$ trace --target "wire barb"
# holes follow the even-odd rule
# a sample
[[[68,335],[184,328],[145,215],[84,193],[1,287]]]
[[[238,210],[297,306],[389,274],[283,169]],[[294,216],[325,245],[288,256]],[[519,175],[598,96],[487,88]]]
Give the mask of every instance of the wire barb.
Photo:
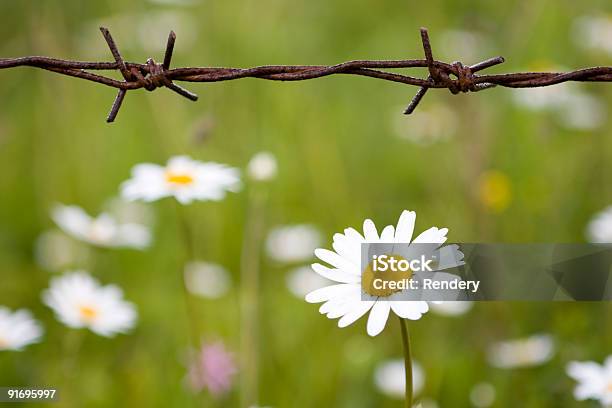
[[[504,62],[504,58],[499,56],[468,66],[460,62],[446,63],[434,59],[428,32],[425,27],[420,30],[425,59],[401,60],[356,60],[329,66],[323,65],[273,65],[248,68],[199,67],[191,68],[170,68],[176,39],[175,33],[171,31],[168,37],[163,61],[160,65],[150,57],[144,65],[125,61],[108,29],[99,27],[115,62],[97,62],[75,61],[35,56],[0,59],[0,69],[28,66],[42,69],[64,75],[83,79],[118,89],[117,95],[107,118],[107,122],[114,122],[128,91],[144,88],[150,92],[163,86],[192,101],[196,101],[198,96],[178,85],[173,81],[196,82],[218,82],[249,78],[277,81],[299,81],[340,74],[362,76],[420,87],[404,112],[411,115],[430,88],[444,88],[455,94],[463,92],[477,92],[498,86],[512,88],[526,88],[550,86],[569,81],[612,82],[612,67],[593,67],[563,73],[557,72],[530,72],[482,75],[476,73]],[[385,71],[385,69],[412,68],[416,67],[427,68],[430,73],[426,79]],[[91,72],[102,70],[118,70],[123,77],[122,81]]]
[[[152,58],[147,59],[146,65],[138,67],[133,66],[129,69],[122,57],[117,46],[108,29],[104,27],[99,27],[102,33],[116,62],[118,69],[127,83],[135,83],[149,91],[152,91],[160,87],[166,87],[182,96],[193,101],[197,100],[197,95],[175,84],[165,76],[170,67],[176,37],[175,33],[171,30],[168,38],[163,63],[158,65]],[[107,117],[107,123],[114,122],[128,89],[120,88]]]

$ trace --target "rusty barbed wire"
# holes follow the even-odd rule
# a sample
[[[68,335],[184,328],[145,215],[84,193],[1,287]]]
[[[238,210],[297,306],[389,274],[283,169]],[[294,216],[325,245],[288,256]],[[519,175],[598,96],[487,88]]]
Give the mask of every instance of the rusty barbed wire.
[[[99,27],[114,58],[115,62],[96,62],[76,61],[37,56],[0,59],[0,69],[27,66],[40,68],[64,75],[80,78],[119,89],[106,122],[114,122],[127,91],[145,88],[148,92],[164,86],[192,101],[196,101],[198,96],[173,82],[217,82],[248,78],[254,78],[278,81],[299,81],[339,74],[364,76],[421,87],[403,113],[411,114],[430,88],[444,88],[455,94],[462,92],[475,92],[498,86],[513,88],[528,88],[549,86],[569,81],[612,82],[612,67],[595,67],[566,72],[528,72],[482,75],[476,73],[504,62],[504,58],[499,56],[468,66],[458,61],[447,63],[434,59],[427,29],[420,29],[425,59],[399,60],[355,60],[329,66],[321,65],[272,65],[249,68],[199,67],[170,68],[176,37],[172,30],[168,38],[163,63],[157,63],[150,57],[145,64],[125,62],[108,29]],[[427,68],[430,75],[425,79],[380,70],[417,67]],[[122,81],[89,72],[93,70],[118,70],[123,77]]]

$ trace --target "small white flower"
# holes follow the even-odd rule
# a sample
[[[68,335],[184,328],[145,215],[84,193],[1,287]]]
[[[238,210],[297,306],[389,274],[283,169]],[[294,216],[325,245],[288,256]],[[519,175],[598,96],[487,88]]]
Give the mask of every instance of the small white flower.
[[[390,397],[401,399],[405,397],[405,388],[406,384],[405,377],[405,367],[403,359],[393,359],[382,362],[375,368],[374,377],[374,382],[377,388],[384,394]],[[413,387],[413,394],[416,395],[422,390],[424,384],[425,378],[423,370],[417,362],[413,361],[412,365]]]
[[[345,229],[344,233],[338,233],[333,236],[333,251],[319,248],[315,250],[315,256],[332,267],[316,263],[312,265],[313,270],[322,276],[338,283],[311,292],[305,297],[308,303],[324,303],[318,310],[330,319],[339,318],[338,326],[342,328],[351,324],[370,311],[366,329],[370,336],[377,336],[384,328],[391,310],[402,319],[419,320],[428,310],[428,302],[420,300],[402,300],[402,291],[383,291],[384,293],[366,293],[362,288],[362,274],[371,272],[361,270],[361,243],[394,243],[431,244],[440,250],[444,249],[446,261],[440,262],[433,272],[439,276],[446,275],[438,271],[464,264],[463,255],[456,245],[440,247],[447,239],[448,228],[441,229],[434,227],[428,229],[412,240],[416,216],[415,212],[403,211],[398,221],[397,227],[390,225],[381,230],[380,236],[373,221],[366,219],[363,225],[364,236],[352,228]],[[415,247],[416,252],[423,248]],[[414,254],[416,259],[421,254]]]
[[[525,338],[495,343],[488,349],[488,360],[491,365],[500,368],[508,369],[541,365],[549,361],[554,354],[555,350],[554,343],[550,335],[539,334]]]
[[[469,301],[441,301],[437,302],[430,302],[429,305],[431,311],[437,314],[445,316],[459,316],[464,314],[468,312],[473,306],[473,302]]]
[[[133,304],[123,300],[123,293],[121,289],[114,285],[101,286],[98,281],[83,271],[76,271],[51,279],[50,288],[43,292],[43,302],[53,310],[60,321],[72,328],[86,328],[102,336],[111,337],[118,333],[125,333],[135,326],[137,318],[137,313]]]
[[[41,326],[32,316],[30,312],[24,309],[17,310],[13,313],[6,307],[0,305],[0,350],[12,350],[17,351],[21,350],[27,345],[38,342],[43,334],[43,330]]]
[[[275,156],[269,152],[264,151],[256,154],[252,157],[248,164],[248,169],[247,167],[248,174],[253,180],[260,181],[267,181],[273,179],[277,173],[277,161]]]
[[[528,89],[513,90],[514,99],[515,103],[533,111],[548,111],[553,112],[560,123],[565,127],[569,129],[582,130],[590,130],[595,129],[603,125],[606,119],[605,109],[599,99],[584,91],[575,84],[566,83],[553,86]],[[560,68],[552,71],[564,71],[564,69]]]
[[[422,146],[428,146],[438,142],[444,141],[453,137],[457,130],[458,120],[457,115],[454,110],[443,104],[439,103],[432,105],[421,107],[412,114],[410,122],[402,121],[397,118],[397,109],[394,109],[394,116],[392,117],[395,134],[399,139],[403,139]],[[446,120],[437,120],[442,116]]]
[[[496,396],[496,392],[494,387],[489,383],[483,382],[475,385],[472,389],[470,393],[470,400],[475,407],[480,408],[486,408],[491,406],[495,402]]]
[[[436,49],[445,59],[454,60],[461,58],[466,62],[473,62],[480,61],[488,57],[491,52],[489,43],[484,34],[476,31],[470,31],[462,29],[450,29],[442,32],[440,36],[437,40]]]
[[[188,263],[185,267],[184,276],[187,289],[193,294],[207,298],[218,298],[227,293],[231,285],[231,281],[227,270],[221,266],[213,263],[197,261]]]
[[[578,45],[585,48],[606,52],[612,55],[612,17],[608,16],[598,16],[583,16],[577,19],[574,24],[574,37]]]
[[[612,206],[610,206],[605,209],[594,216],[587,226],[587,235],[590,242],[595,243],[612,243]]]
[[[289,272],[286,278],[286,283],[289,291],[299,299],[303,299],[308,293],[320,288],[330,285],[332,283],[330,280],[326,279],[314,272],[310,266],[302,266],[295,268]]]
[[[551,109],[556,109],[568,103],[573,94],[572,87],[565,84],[559,84],[558,86],[554,86],[534,88],[516,89],[512,91],[513,100],[518,105],[533,111],[539,111]],[[562,71],[565,69],[556,67],[551,71]],[[527,92],[518,92],[523,90]]]
[[[151,238],[151,234],[149,228],[143,225],[133,223],[119,224],[115,218],[109,214],[103,213],[95,218],[87,214],[82,208],[75,206],[56,205],[52,212],[52,217],[56,224],[66,233],[77,239],[97,246],[106,247],[126,247],[138,249],[144,249],[150,244]]]
[[[313,252],[321,243],[321,234],[314,226],[306,224],[299,225],[289,225],[274,228],[268,235],[266,243],[266,249],[269,257],[279,262],[284,262],[289,263],[311,260]]]
[[[573,361],[568,364],[566,368],[567,374],[579,383],[574,390],[574,395],[577,400],[596,399],[605,407],[612,406],[612,355],[607,357],[603,365],[600,365],[595,362],[581,362]]]
[[[227,191],[238,192],[241,186],[239,173],[237,169],[221,164],[213,162],[202,162],[194,160],[186,156],[176,156],[169,159],[166,166],[147,163],[134,166],[132,170],[132,178],[122,184],[121,191],[123,198],[130,200],[142,200],[148,202],[155,201],[165,197],[175,197],[180,203],[185,204],[200,200],[210,200],[217,201],[223,199]]]

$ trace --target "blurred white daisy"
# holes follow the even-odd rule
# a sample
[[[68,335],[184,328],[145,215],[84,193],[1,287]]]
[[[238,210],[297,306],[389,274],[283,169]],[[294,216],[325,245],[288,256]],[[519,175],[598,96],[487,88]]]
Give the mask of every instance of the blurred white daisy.
[[[381,230],[380,237],[373,221],[366,219],[363,225],[364,236],[352,228],[345,229],[344,234],[338,233],[333,236],[333,251],[319,248],[315,250],[315,255],[322,261],[333,267],[328,267],[318,263],[312,265],[313,270],[322,276],[338,283],[311,292],[305,297],[308,303],[324,303],[318,310],[330,319],[339,318],[338,326],[342,328],[351,324],[370,311],[366,329],[370,336],[375,336],[383,330],[391,310],[402,319],[419,320],[428,310],[428,302],[420,300],[408,301],[402,299],[401,291],[388,290],[368,292],[368,288],[362,289],[362,274],[366,279],[368,274],[372,274],[371,269],[361,270],[361,243],[402,243],[427,244],[438,249],[447,239],[448,228],[431,227],[412,240],[416,216],[415,212],[403,211],[398,221],[397,227],[390,225]],[[434,268],[434,272],[464,264],[463,255],[455,244],[443,248],[449,255]],[[416,259],[422,254],[413,254]],[[420,251],[420,247],[415,247],[415,251]]]
[[[405,396],[405,388],[406,384],[405,377],[405,368],[403,359],[391,359],[381,363],[375,368],[374,375],[374,382],[379,391],[388,396],[394,398],[403,399]],[[415,396],[422,390],[425,379],[423,370],[418,362],[412,361],[413,391]]]
[[[44,269],[50,271],[62,271],[78,265],[86,260],[88,252],[84,244],[78,241],[72,239],[64,233],[58,230],[50,230],[40,234],[36,240],[35,247],[35,258],[38,265]]]
[[[34,319],[29,311],[22,309],[12,312],[6,307],[0,305],[0,351],[5,350],[21,351],[27,345],[38,342],[43,334],[43,330],[40,324]]]
[[[488,349],[488,360],[491,365],[500,368],[508,369],[535,366],[543,364],[549,361],[553,356],[555,351],[554,342],[550,335],[538,334],[529,337],[495,343]]]
[[[612,206],[609,206],[602,211],[596,214],[589,223],[587,227],[587,236],[590,242],[595,243],[612,243]]]
[[[257,181],[267,181],[273,179],[277,173],[277,161],[275,156],[271,153],[266,151],[262,151],[254,155],[249,162],[247,167],[247,171],[250,178]]]
[[[229,274],[225,268],[220,265],[212,263],[199,261],[189,262],[185,267],[184,277],[187,289],[193,294],[207,298],[218,298],[227,293],[231,286],[231,282]]]
[[[290,270],[286,277],[286,283],[289,291],[299,299],[303,299],[308,293],[320,288],[327,286],[332,283],[330,280],[326,279],[314,272],[310,266],[301,266]]]
[[[569,129],[582,130],[590,130],[595,129],[603,125],[606,120],[606,115],[605,110],[600,100],[586,92],[575,84],[565,83],[553,86],[533,88],[523,88],[513,90],[514,101],[518,105],[534,111],[549,111],[554,113],[560,124]],[[553,71],[565,71],[561,68],[549,70]]]
[[[577,400],[593,399],[598,400],[603,407],[607,407],[612,406],[612,355],[607,357],[603,365],[591,361],[583,362],[571,361],[566,368],[567,374],[579,383],[574,390],[574,395]]]
[[[91,30],[92,26],[98,26],[110,27],[114,38],[119,41],[119,47],[124,54],[144,52],[158,55],[163,52],[170,30],[180,27],[178,34],[178,46],[174,51],[175,58],[190,49],[198,38],[200,25],[193,13],[188,10],[180,10],[173,7],[166,9],[160,9],[148,11],[141,10],[134,13],[126,12],[110,15],[105,15],[101,18],[93,21],[89,19],[83,21],[78,34],[75,39],[79,54],[88,59],[91,58],[96,59],[105,57],[108,52],[108,47],[101,38],[98,30]],[[185,0],[167,0],[177,4],[182,3],[186,6],[193,1]]]
[[[600,16],[583,16],[575,20],[573,29],[574,33],[573,37],[576,41],[576,44],[582,47],[598,51],[603,51],[612,55],[612,16],[598,15]]]
[[[470,394],[470,400],[473,405],[478,408],[486,408],[492,406],[495,401],[496,397],[496,392],[494,387],[489,383],[483,382],[477,384],[471,389]]]
[[[49,288],[43,292],[43,302],[54,311],[58,320],[72,328],[86,328],[102,336],[111,337],[117,333],[125,333],[135,326],[137,318],[137,314],[134,304],[124,301],[122,289],[114,285],[101,286],[98,281],[83,271],[68,272],[62,276],[51,279]]]
[[[491,53],[490,49],[490,45],[484,35],[476,31],[470,31],[462,29],[450,29],[442,32],[437,42],[436,48],[445,60],[455,60],[461,58],[465,63],[472,64],[489,57]]]
[[[52,211],[52,218],[55,222],[64,232],[77,239],[97,246],[106,247],[123,247],[139,249],[144,249],[151,243],[151,233],[148,227],[134,223],[119,224],[114,217],[107,213],[103,213],[94,218],[89,215],[81,208],[77,206],[56,205]]]
[[[429,306],[432,312],[440,315],[449,316],[459,316],[464,314],[468,312],[473,306],[473,302],[469,301],[442,301],[438,302],[430,302]]]
[[[180,203],[185,204],[200,200],[210,200],[217,201],[223,199],[227,191],[236,192],[240,190],[241,185],[239,171],[226,165],[213,162],[202,162],[194,160],[186,156],[176,156],[169,159],[166,166],[146,163],[134,166],[132,170],[132,178],[123,183],[121,187],[122,197],[128,200],[142,200],[147,202],[154,201],[166,197],[175,197]]]
[[[427,146],[437,142],[444,141],[453,137],[457,130],[458,119],[454,110],[440,103],[430,105],[421,107],[411,115],[410,121],[400,120],[397,116],[397,109],[393,109],[395,114],[392,118],[394,133],[400,139],[407,140],[418,145]],[[445,118],[441,121],[439,118]]]
[[[269,257],[276,261],[290,263],[310,260],[315,249],[320,245],[322,240],[320,232],[314,226],[306,224],[301,224],[297,225],[287,225],[274,228],[269,234],[266,241],[266,249]]]
[[[527,88],[515,89],[511,91],[514,102],[518,105],[524,108],[535,111],[539,111],[557,108],[569,102],[573,94],[571,87],[566,84],[560,84],[555,86],[532,88]],[[543,70],[550,71],[564,71],[563,67],[547,67]]]

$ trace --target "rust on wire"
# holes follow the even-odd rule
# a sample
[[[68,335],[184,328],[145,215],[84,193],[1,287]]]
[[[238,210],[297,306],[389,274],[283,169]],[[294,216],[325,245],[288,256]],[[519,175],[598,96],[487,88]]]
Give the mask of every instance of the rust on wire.
[[[504,57],[496,57],[468,66],[460,62],[446,63],[434,59],[427,29],[420,28],[425,59],[403,60],[354,60],[330,66],[320,65],[273,65],[248,68],[200,67],[190,68],[170,68],[176,37],[172,30],[168,38],[163,63],[157,63],[150,57],[145,64],[125,62],[108,29],[101,26],[100,30],[111,52],[115,62],[97,62],[75,61],[36,56],[0,59],[0,69],[27,66],[39,68],[65,75],[83,79],[119,89],[106,122],[114,122],[127,91],[144,88],[149,92],[163,86],[190,100],[197,101],[197,95],[177,85],[174,81],[193,82],[217,82],[248,78],[255,78],[278,81],[299,81],[339,74],[364,76],[421,87],[403,113],[412,113],[430,88],[444,88],[455,94],[462,92],[475,92],[497,86],[513,88],[527,88],[549,86],[569,81],[612,82],[612,67],[596,67],[567,72],[531,72],[483,75],[476,74],[485,69],[504,62]],[[424,79],[382,70],[415,67],[428,68],[429,76]],[[122,82],[90,71],[111,70],[119,71],[123,77]]]

